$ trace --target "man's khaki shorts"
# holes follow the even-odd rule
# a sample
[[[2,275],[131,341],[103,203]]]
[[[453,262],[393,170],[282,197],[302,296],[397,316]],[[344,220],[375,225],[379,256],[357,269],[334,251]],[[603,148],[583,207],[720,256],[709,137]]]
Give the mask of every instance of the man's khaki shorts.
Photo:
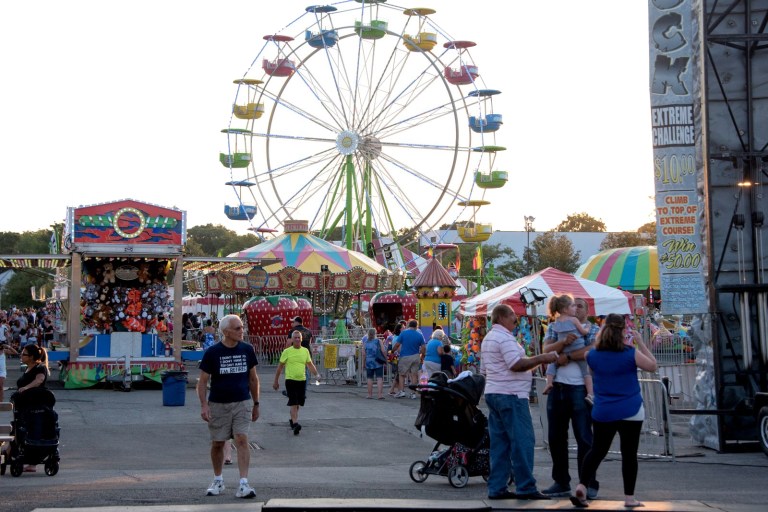
[[[415,354],[413,355],[399,358],[398,370],[399,374],[404,375],[409,373],[413,373],[418,371],[421,359],[419,354]]]
[[[238,434],[248,434],[251,422],[253,403],[251,399],[246,401],[226,403],[209,402],[210,419],[208,423],[209,430],[212,441],[226,441]]]

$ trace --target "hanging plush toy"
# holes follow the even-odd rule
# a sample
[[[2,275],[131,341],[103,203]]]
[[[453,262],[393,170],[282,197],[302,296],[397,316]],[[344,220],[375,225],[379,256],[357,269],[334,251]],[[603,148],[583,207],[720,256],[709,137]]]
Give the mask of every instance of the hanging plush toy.
[[[103,285],[108,284],[114,284],[116,275],[115,270],[112,264],[108,262],[103,264],[103,272],[101,284]]]

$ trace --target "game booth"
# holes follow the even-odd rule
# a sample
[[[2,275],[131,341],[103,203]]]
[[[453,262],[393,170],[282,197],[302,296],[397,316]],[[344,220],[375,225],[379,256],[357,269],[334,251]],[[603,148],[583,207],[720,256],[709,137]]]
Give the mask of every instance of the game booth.
[[[186,238],[185,211],[129,200],[68,209],[63,238],[63,255],[26,257],[24,261],[5,262],[19,266],[70,267],[68,292],[61,294],[68,305],[67,336],[61,343],[51,347],[49,360],[62,366],[60,377],[66,388],[83,388],[107,381],[119,382],[129,391],[131,382],[147,379],[161,383],[163,372],[183,370],[183,360],[196,359],[197,351],[182,350],[181,329],[171,327],[181,325],[184,274],[247,271],[260,268],[262,261],[251,258],[191,258],[183,255]]]

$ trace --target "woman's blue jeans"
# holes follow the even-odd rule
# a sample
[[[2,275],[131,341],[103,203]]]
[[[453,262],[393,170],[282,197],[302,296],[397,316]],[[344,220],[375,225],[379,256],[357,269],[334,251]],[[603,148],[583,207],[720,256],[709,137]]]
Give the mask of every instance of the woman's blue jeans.
[[[488,496],[500,495],[506,491],[510,474],[514,473],[516,487],[515,492],[521,494],[537,492],[536,481],[533,475],[535,438],[529,406],[529,400],[512,395],[500,394],[486,394],[485,399],[489,409],[490,459],[490,473],[488,481]]]

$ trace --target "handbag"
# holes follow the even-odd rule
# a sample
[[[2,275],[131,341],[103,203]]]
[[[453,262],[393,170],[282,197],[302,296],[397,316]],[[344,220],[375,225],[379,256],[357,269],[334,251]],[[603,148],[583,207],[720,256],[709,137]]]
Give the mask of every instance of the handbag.
[[[379,343],[377,339],[376,348],[376,350],[375,361],[380,364],[386,364],[387,360],[385,356],[382,351],[380,341]]]

